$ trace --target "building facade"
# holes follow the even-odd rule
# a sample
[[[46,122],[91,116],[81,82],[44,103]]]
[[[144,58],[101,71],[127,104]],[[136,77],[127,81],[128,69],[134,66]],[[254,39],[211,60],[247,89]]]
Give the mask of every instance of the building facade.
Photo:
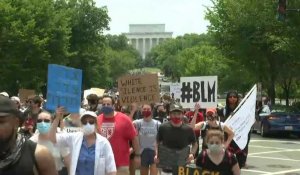
[[[141,55],[144,60],[145,58],[147,53],[150,52],[152,48],[160,43],[165,40],[172,37],[173,32],[165,32],[165,24],[130,24],[129,27],[129,33],[124,33],[127,38],[128,38],[129,42],[134,48],[138,50],[138,51]]]

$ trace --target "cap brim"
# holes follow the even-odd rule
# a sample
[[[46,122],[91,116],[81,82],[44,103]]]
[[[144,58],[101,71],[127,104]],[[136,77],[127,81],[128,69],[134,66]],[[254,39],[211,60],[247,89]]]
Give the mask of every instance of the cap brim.
[[[174,109],[169,112],[179,111],[177,112],[183,112],[183,110],[179,109]]]

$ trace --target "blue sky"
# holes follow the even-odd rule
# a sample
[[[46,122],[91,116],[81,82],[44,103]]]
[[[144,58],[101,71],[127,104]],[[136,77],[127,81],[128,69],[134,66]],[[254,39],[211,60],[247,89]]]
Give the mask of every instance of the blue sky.
[[[110,30],[105,33],[116,34],[120,34],[129,31],[129,24],[166,24],[166,32],[173,32],[173,36],[183,35],[187,33],[205,33],[207,30],[207,26],[210,23],[204,19],[206,8],[206,6],[211,7],[212,5],[211,0],[95,0],[98,7],[107,6],[109,15],[111,19],[110,24]]]

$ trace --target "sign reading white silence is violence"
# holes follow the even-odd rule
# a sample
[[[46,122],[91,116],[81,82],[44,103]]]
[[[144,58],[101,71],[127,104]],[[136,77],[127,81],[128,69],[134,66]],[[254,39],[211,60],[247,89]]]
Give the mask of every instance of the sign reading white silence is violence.
[[[229,116],[227,120],[225,122],[226,125],[233,129],[235,135],[233,139],[239,147],[240,149],[244,149],[247,144],[248,138],[248,132],[249,134],[251,128],[255,121],[255,112],[256,102],[257,88],[255,84],[253,87],[244,98],[233,113],[233,115]]]
[[[195,104],[196,103],[200,103],[202,108],[213,108],[217,107],[217,88],[218,90],[217,81],[217,76],[202,76],[200,77],[182,77],[180,78],[181,90],[181,96],[180,101],[181,105],[185,108],[193,108]]]

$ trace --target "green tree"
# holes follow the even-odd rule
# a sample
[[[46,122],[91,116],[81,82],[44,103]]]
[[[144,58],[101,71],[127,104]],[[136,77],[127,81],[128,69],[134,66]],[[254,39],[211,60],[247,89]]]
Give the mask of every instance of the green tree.
[[[69,19],[65,17],[65,13],[62,11],[55,11],[54,7],[53,0],[45,0],[41,1],[37,0],[1,0],[0,4],[0,79],[1,83],[0,88],[8,91],[11,93],[16,94],[19,88],[29,88],[38,89],[46,83],[47,71],[47,66],[49,63],[66,64],[67,60],[69,43],[69,37],[70,29],[68,25]]]
[[[279,83],[279,77],[285,70],[285,74],[292,76],[296,75],[293,73],[288,73],[292,69],[283,69],[293,61],[295,66],[300,64],[295,50],[298,45],[299,47],[299,19],[295,16],[291,15],[288,22],[283,23],[276,20],[276,3],[272,1],[233,0],[213,0],[214,6],[208,10],[207,17],[211,24],[209,28],[209,31],[214,37],[218,46],[226,57],[230,58],[237,63],[247,72],[261,82],[266,86],[273,105],[275,100],[275,89],[276,83]]]

